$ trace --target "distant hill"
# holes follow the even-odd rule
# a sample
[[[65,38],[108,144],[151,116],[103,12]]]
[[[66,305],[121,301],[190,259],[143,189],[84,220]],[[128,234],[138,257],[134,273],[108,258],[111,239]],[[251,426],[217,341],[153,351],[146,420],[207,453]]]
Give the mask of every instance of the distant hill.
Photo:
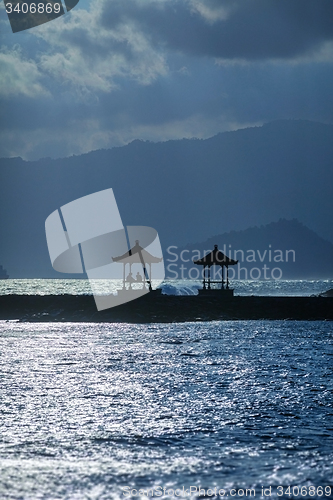
[[[254,227],[241,231],[233,231],[212,237],[203,242],[188,245],[178,248],[172,246],[165,252],[165,260],[167,268],[167,277],[176,278],[176,272],[179,278],[194,278],[201,268],[193,264],[193,260],[200,258],[213,249],[216,244],[220,250],[228,256],[239,261],[239,265],[230,267],[230,275],[238,279],[294,279],[333,279],[333,244],[322,238],[295,219],[291,220],[282,219],[264,226]],[[185,268],[181,276],[181,265]]]
[[[49,214],[62,205],[83,196],[112,186],[125,225],[148,225],[158,230],[164,251],[170,245],[180,245],[233,230],[239,231],[251,226],[267,224],[282,217],[288,219],[296,218],[323,237],[333,242],[333,226],[331,220],[333,209],[333,187],[332,176],[333,154],[333,126],[305,121],[277,121],[263,126],[222,133],[206,140],[184,140],[155,143],[136,140],[125,146],[56,160],[46,159],[30,162],[17,158],[0,160],[0,259],[12,277],[61,277],[51,269],[45,240],[44,223]]]

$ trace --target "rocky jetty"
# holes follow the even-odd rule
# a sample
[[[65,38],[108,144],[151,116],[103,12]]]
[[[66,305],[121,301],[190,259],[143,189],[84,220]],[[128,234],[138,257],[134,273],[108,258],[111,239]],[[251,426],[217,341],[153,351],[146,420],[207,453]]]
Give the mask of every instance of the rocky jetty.
[[[285,297],[277,296],[221,297],[215,294],[211,296],[168,296],[153,292],[131,302],[103,311],[97,311],[93,296],[60,295],[56,296],[6,295],[0,296],[0,320],[13,320],[33,322],[115,322],[146,323],[224,320],[258,320],[262,319],[281,320],[333,320],[333,297]]]

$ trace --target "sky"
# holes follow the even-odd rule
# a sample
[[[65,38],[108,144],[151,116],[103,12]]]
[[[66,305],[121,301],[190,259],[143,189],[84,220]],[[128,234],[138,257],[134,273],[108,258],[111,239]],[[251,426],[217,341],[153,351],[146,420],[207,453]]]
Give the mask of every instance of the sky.
[[[126,144],[135,139],[162,141],[187,137],[207,138],[223,131],[255,126],[278,119],[305,119],[327,123],[333,123],[333,1],[327,0],[80,0],[79,4],[69,13],[49,23],[18,33],[12,33],[3,2],[0,6],[1,51],[0,56],[0,157],[20,156],[30,160],[46,157],[57,158]]]

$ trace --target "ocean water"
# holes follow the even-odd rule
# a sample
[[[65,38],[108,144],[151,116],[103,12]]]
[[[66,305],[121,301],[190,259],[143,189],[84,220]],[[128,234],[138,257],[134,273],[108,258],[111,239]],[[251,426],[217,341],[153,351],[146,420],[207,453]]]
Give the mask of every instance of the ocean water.
[[[0,500],[100,500],[130,498],[216,498],[251,495],[246,490],[252,489],[256,498],[331,498],[333,489],[333,340],[332,322],[260,321],[218,322],[144,325],[0,322]]]
[[[317,295],[333,287],[333,280],[266,280],[262,281],[256,280],[233,280],[230,287],[234,289],[234,295],[275,295],[306,296]],[[58,279],[10,279],[6,280],[0,280],[0,295],[14,294],[45,295],[73,294],[75,295],[88,294],[92,294],[92,289],[88,280]],[[163,294],[178,295],[194,295],[198,293],[198,288],[202,288],[202,283],[198,281],[184,280],[165,280],[161,286]],[[100,294],[110,293],[110,280],[93,280],[94,289]],[[114,286],[114,292],[116,292],[116,287]]]

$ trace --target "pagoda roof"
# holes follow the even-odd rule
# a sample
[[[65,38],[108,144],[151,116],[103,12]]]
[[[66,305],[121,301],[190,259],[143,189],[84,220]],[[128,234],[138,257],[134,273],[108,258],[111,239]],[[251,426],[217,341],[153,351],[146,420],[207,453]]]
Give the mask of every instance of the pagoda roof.
[[[210,266],[215,265],[226,266],[235,265],[239,262],[238,261],[231,259],[218,249],[218,245],[214,245],[214,249],[209,253],[204,256],[203,258],[193,261],[196,265]]]
[[[118,262],[126,264],[128,263],[132,264],[137,263],[142,263],[142,260],[146,264],[159,263],[164,259],[153,256],[149,252],[139,245],[139,241],[137,239],[135,246],[120,256],[112,257],[113,262]]]

